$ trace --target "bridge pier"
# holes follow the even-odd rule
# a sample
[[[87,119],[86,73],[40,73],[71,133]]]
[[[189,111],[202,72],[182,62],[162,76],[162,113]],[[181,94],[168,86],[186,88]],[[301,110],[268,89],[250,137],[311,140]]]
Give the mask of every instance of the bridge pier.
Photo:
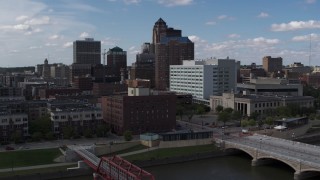
[[[310,172],[312,171],[306,172],[300,172],[296,171],[294,174],[294,180],[302,180],[307,179],[313,177],[319,177],[320,175],[320,173],[318,172]]]
[[[271,159],[253,159],[251,163],[252,166],[258,166],[270,164],[274,161]]]

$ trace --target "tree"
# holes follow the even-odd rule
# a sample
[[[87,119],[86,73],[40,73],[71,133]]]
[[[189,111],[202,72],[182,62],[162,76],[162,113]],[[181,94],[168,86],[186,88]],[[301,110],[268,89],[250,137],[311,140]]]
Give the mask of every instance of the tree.
[[[39,141],[43,138],[43,134],[40,132],[36,132],[32,134],[32,140],[35,141]]]
[[[11,137],[12,141],[15,141],[13,142],[17,144],[18,143],[22,143],[23,142],[22,139],[23,141],[23,136],[21,131],[20,130],[16,130],[12,135]]]
[[[233,111],[233,109],[229,107],[227,108],[226,108],[222,111],[224,111],[231,114]]]
[[[267,118],[266,116],[265,125],[266,123],[269,127],[274,124],[274,118],[269,116]]]
[[[110,127],[109,126],[105,124],[100,124],[102,125],[98,125],[96,132],[96,135],[99,137],[106,137],[107,136],[109,131],[110,131]]]
[[[43,134],[45,134],[52,131],[52,127],[51,120],[49,115],[42,117],[37,119],[33,121],[30,121],[29,126],[29,132],[30,134],[34,134],[35,132],[39,132]]]
[[[249,121],[247,120],[242,120],[241,123],[241,127],[247,127],[249,125]]]
[[[251,126],[255,126],[256,124],[256,120],[252,119],[251,118],[248,122],[248,125]]]
[[[88,138],[92,138],[93,136],[92,130],[90,128],[86,128],[84,131],[84,137]]]
[[[45,135],[46,140],[54,140],[55,138],[54,133],[52,132],[47,132]]]
[[[223,127],[224,125],[225,127],[225,123],[229,121],[231,118],[231,114],[225,111],[223,111],[219,113],[218,116],[218,121],[220,121],[224,123]]]
[[[216,112],[220,113],[223,109],[223,106],[219,105],[215,108]]]
[[[199,115],[200,115],[201,118],[202,116],[205,112],[205,107],[204,109],[203,105],[198,105],[196,109],[196,113]]]
[[[130,131],[125,131],[124,134],[124,139],[127,141],[131,141],[133,139],[132,132]]]
[[[71,139],[74,135],[74,131],[72,127],[64,127],[62,131],[63,131],[63,135],[65,139]]]

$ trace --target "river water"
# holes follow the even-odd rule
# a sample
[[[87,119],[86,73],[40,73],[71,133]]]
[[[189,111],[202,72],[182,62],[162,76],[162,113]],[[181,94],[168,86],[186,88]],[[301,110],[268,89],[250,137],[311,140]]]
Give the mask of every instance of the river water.
[[[254,167],[251,166],[251,157],[244,155],[238,155],[236,156],[229,156],[219,157],[182,163],[173,164],[150,167],[144,169],[146,170],[154,175],[156,180],[212,180],[210,179],[219,180],[284,180],[289,180],[293,179],[294,171],[289,167],[283,164],[279,163],[269,165]],[[93,180],[92,176],[85,176],[87,177],[71,178],[77,180]],[[63,180],[69,180],[68,178]]]

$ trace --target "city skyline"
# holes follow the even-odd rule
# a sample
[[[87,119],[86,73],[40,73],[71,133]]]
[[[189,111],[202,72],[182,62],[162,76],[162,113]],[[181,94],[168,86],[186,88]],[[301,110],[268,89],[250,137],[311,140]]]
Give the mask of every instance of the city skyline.
[[[102,50],[118,46],[128,52],[128,66],[135,61],[135,55],[140,52],[140,48],[143,43],[152,41],[152,29],[155,22],[161,17],[169,27],[182,30],[182,36],[188,36],[195,44],[195,59],[201,59],[213,57],[222,58],[228,57],[241,61],[241,65],[253,63],[262,64],[262,57],[269,55],[275,57],[282,56],[284,64],[291,64],[296,61],[309,65],[310,36],[311,40],[311,65],[320,65],[316,62],[320,59],[320,20],[318,16],[319,1],[315,0],[273,1],[262,0],[258,2],[251,0],[243,2],[232,0],[225,1],[199,0],[98,0],[90,1],[78,0],[70,1],[64,0],[50,1],[28,0],[24,1],[10,0],[5,0],[1,2],[0,34],[1,40],[0,67],[31,66],[43,63],[44,59],[48,57],[49,63],[58,63],[71,64],[73,59],[72,54],[72,41],[81,40],[89,37],[102,42],[101,46]]]

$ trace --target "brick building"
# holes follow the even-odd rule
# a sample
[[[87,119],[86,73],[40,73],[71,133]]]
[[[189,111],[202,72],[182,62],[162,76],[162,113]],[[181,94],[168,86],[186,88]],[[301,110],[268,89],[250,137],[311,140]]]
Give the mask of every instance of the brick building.
[[[137,88],[133,86],[128,88],[128,95],[120,96],[122,95],[114,96],[103,96],[101,102],[102,102],[103,116],[106,123],[110,125],[112,131],[118,134],[123,134],[127,130],[131,131],[135,134],[139,134],[149,132],[164,132],[169,131],[175,128],[176,122],[175,118],[176,114],[176,95],[171,94],[161,95],[154,95],[150,94],[150,89],[145,87],[141,87]]]

